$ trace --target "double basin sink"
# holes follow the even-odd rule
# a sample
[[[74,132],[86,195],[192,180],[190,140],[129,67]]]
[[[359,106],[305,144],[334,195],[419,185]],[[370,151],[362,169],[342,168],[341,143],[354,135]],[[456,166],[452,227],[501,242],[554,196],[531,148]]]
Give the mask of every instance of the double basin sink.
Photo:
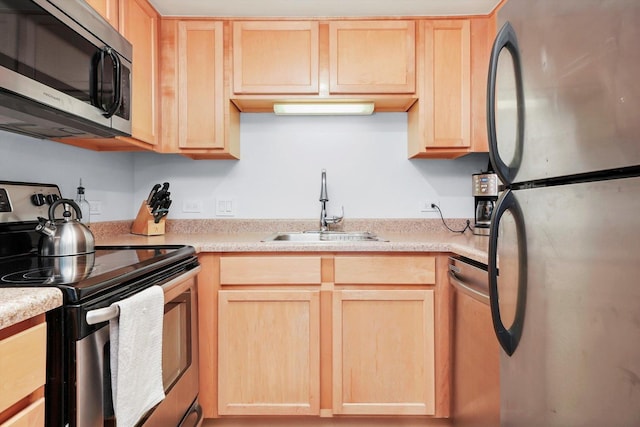
[[[300,242],[304,243],[325,242],[372,242],[376,241],[381,242],[388,241],[372,233],[368,232],[352,232],[330,231],[306,231],[302,232],[283,232],[272,234],[261,241],[266,242]]]

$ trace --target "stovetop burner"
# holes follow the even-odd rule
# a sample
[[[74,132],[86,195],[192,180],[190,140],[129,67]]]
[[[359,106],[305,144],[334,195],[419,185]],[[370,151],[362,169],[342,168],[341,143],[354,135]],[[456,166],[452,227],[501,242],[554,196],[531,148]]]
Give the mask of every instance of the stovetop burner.
[[[93,267],[88,271],[86,275],[80,274],[69,276],[66,275],[62,272],[57,272],[47,268],[42,268],[40,269],[34,269],[7,274],[1,278],[2,282],[6,283],[23,285],[34,284],[46,285],[69,284],[83,279],[92,273]]]
[[[194,258],[195,251],[192,247],[180,245],[166,245],[162,246],[97,246],[95,253],[82,255],[55,257],[41,257],[34,253],[11,257],[0,260],[0,287],[39,287],[56,286],[62,290],[67,301],[74,302],[109,290],[116,286],[121,286],[152,273],[160,274],[162,270],[170,266]]]
[[[4,283],[22,285],[54,285],[69,284],[83,280],[91,276],[105,273],[109,269],[101,264],[95,264],[95,254],[61,257],[38,258],[39,267],[31,268],[6,274],[0,278],[0,281]]]

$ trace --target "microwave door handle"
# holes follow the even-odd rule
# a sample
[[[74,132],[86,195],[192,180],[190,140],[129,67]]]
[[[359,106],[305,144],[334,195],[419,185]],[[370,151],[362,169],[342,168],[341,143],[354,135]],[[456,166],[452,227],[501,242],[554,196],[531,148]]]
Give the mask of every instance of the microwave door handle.
[[[102,96],[104,92],[103,87],[104,72],[103,68],[105,51],[102,48],[93,55],[91,64],[90,83],[90,100],[92,105],[104,111],[103,104],[103,100]]]
[[[110,57],[112,60],[114,77],[113,81],[114,87],[114,93],[113,102],[109,108],[105,110],[104,117],[109,118],[113,116],[117,112],[121,105],[122,100],[121,85],[122,76],[121,69],[122,68],[120,60],[117,53],[110,48],[106,48],[105,51]]]

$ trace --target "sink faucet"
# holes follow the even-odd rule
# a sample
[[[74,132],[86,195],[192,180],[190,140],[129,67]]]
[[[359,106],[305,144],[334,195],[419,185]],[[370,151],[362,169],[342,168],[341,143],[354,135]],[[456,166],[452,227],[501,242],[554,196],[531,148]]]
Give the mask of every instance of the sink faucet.
[[[327,217],[326,204],[329,201],[327,193],[326,180],[326,170],[322,168],[321,181],[321,191],[319,200],[321,203],[320,226],[320,231],[327,231],[330,224],[336,224],[340,223],[343,219],[344,215],[344,207],[342,207],[342,216]]]

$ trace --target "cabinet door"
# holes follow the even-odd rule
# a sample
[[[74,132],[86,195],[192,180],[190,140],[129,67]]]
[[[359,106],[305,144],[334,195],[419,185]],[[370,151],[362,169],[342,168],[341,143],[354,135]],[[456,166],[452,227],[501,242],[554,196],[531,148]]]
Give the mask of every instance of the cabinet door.
[[[180,21],[178,25],[178,89],[178,145],[180,149],[207,148],[224,148],[223,103],[223,92],[224,88],[223,77],[223,22],[211,21]]]
[[[418,67],[417,93],[419,100],[409,109],[408,120],[408,154],[410,158],[455,158],[474,151],[471,139],[472,130],[471,117],[472,106],[471,81],[471,46],[470,20],[465,19],[457,20],[436,20],[420,21],[418,28]],[[484,115],[480,98],[474,97],[473,109],[475,118],[479,122]],[[482,126],[473,126],[473,135],[481,137]],[[486,72],[484,77],[476,80],[476,84],[486,87]],[[474,62],[480,67],[481,58]],[[474,94],[481,92],[479,88]]]
[[[318,94],[318,73],[319,49],[318,22],[301,22],[293,21],[271,22],[233,22],[233,90],[237,94]]]
[[[319,379],[320,375],[319,360],[319,309],[319,291],[299,291],[279,290],[257,291],[248,290],[232,291],[223,291],[219,292],[218,353],[218,410],[220,415],[319,415]]]
[[[86,0],[86,2],[104,18],[108,22],[116,29],[120,28],[119,27],[119,0]]]
[[[334,292],[333,307],[333,408],[336,414],[373,415],[433,415],[435,410],[434,333],[434,290],[343,290]]]
[[[425,22],[425,48],[426,52],[425,67],[425,92],[431,97],[433,104],[431,114],[427,115],[426,127],[427,131],[426,148],[458,147],[470,147],[470,28],[468,19],[455,21],[431,21]]]
[[[46,374],[46,324],[42,323],[1,340],[0,341],[0,413],[26,397],[45,384]]]
[[[330,81],[330,93],[344,93],[415,93],[415,23],[411,21],[337,21],[329,23]]]
[[[158,70],[157,53],[157,38],[158,14],[149,4],[146,0],[128,0],[121,3],[123,18],[121,33],[130,41],[133,47],[132,94],[132,137],[136,139],[152,145],[157,144],[158,138],[157,116],[158,112],[157,83]]]
[[[5,422],[0,424],[0,427],[45,427],[45,398],[39,398],[34,402]]]

